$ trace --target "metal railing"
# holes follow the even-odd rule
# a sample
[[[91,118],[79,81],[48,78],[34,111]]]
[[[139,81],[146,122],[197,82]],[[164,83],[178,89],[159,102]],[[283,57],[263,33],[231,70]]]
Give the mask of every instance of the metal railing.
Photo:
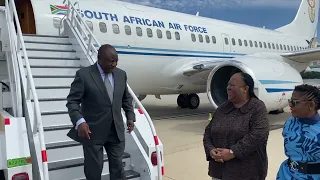
[[[9,26],[10,36],[11,34],[10,40],[13,44],[11,51],[16,54],[17,61],[19,66],[20,75],[22,83],[25,103],[31,102],[33,97],[33,102],[34,104],[33,109],[34,113],[26,113],[34,115],[34,122],[33,135],[39,134],[39,137],[42,160],[42,168],[43,169],[39,168],[40,178],[44,180],[49,180],[48,167],[47,161],[43,161],[47,158],[46,155],[46,150],[45,145],[43,128],[39,103],[34,83],[30,65],[25,46],[17,12],[16,10],[15,1],[11,0],[5,0],[6,14]],[[33,139],[29,139],[29,143],[34,143]],[[24,58],[24,64],[22,61],[22,54]],[[30,117],[28,117],[27,119],[30,121]],[[17,27],[15,29],[14,23]],[[38,158],[38,156],[31,158]]]
[[[91,57],[90,60],[92,64],[95,63],[94,58],[95,57],[97,57],[98,52],[97,47],[100,47],[101,45],[87,25],[82,18],[82,17],[78,11],[72,3],[68,0],[68,4],[67,6],[68,8],[66,16],[61,19],[63,19],[67,20],[77,33],[80,36],[85,36],[81,38],[80,38],[84,47],[85,47],[85,53],[87,57]],[[143,112],[146,118],[151,129],[152,133],[154,137],[154,141],[156,150],[157,160],[158,180],[162,180],[162,175],[161,160],[162,160],[159,146],[159,142],[157,134],[155,128],[151,119],[149,115],[141,103],[132,90],[128,84],[127,83],[128,90],[130,94],[131,95],[138,106]],[[60,34],[60,29],[59,32]],[[80,30],[81,32],[78,31]]]

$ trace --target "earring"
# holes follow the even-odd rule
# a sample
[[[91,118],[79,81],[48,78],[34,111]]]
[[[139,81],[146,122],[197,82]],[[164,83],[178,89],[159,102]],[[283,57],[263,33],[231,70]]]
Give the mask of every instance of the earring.
[[[311,107],[310,106],[309,111],[311,111]]]

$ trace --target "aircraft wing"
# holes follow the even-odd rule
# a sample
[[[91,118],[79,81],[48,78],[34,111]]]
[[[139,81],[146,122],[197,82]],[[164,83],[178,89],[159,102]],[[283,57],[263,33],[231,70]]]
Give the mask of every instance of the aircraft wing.
[[[310,48],[312,49],[308,49],[292,52],[288,52],[280,54],[282,57],[287,58],[294,61],[301,63],[308,63],[312,61],[316,61],[320,60],[320,48]]]

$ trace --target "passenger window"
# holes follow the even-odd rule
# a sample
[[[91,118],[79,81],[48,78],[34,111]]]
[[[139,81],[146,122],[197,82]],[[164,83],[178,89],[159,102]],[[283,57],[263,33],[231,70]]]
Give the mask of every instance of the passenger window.
[[[255,47],[258,47],[257,41],[254,41]]]
[[[291,46],[291,51],[293,51],[293,46],[291,44],[290,48]]]
[[[210,43],[210,38],[207,34],[205,37],[207,43]]]
[[[180,36],[179,32],[175,32],[175,36],[176,40],[180,40]]]
[[[276,46],[277,50],[279,50],[279,45],[277,43]]]
[[[170,31],[166,31],[166,33],[167,39],[171,39],[172,38],[171,33]]]
[[[216,44],[216,40],[215,36],[212,36],[212,41],[215,45]]]
[[[283,46],[284,50],[286,50],[286,45]]]
[[[235,40],[236,39],[232,38],[232,43],[235,47],[236,43]]]
[[[202,44],[203,40],[203,36],[200,34],[198,35],[199,39],[199,43],[200,41]]]
[[[247,48],[248,45],[247,40],[244,40],[244,44]]]
[[[262,44],[263,43],[259,42],[259,47],[262,48]]]
[[[151,29],[149,28],[147,28],[147,36],[149,37],[153,37],[153,34]]]
[[[87,20],[85,21],[90,30],[93,31],[93,23],[91,21]]]
[[[196,41],[196,37],[195,34],[191,34],[191,38],[194,43]]]
[[[287,47],[288,51],[290,51],[290,46],[288,44]]]
[[[271,45],[272,44],[268,43],[268,48],[271,49]]]
[[[267,46],[265,42],[263,42],[264,46],[264,48],[267,48]]]
[[[158,38],[162,38],[163,36],[162,35],[162,31],[159,29],[157,29],[157,36]]]
[[[104,22],[100,22],[99,24],[99,28],[102,33],[106,33],[107,31],[107,27],[105,23]]]
[[[112,25],[113,31],[115,34],[119,34],[120,32],[119,26],[116,24],[114,24]]]
[[[142,29],[140,27],[136,27],[136,31],[137,35],[141,37],[143,34],[142,33]]]
[[[242,46],[242,43],[241,39],[238,39],[238,42],[239,46]]]
[[[131,27],[129,25],[125,25],[125,32],[127,35],[131,35]]]
[[[227,38],[225,38],[225,44],[228,45],[229,43]]]
[[[275,45],[276,44],[272,43],[272,48],[275,49]]]
[[[282,45],[281,43],[280,46],[280,50],[283,50]]]
[[[251,47],[253,47],[253,44],[251,40],[249,40],[250,46]]]

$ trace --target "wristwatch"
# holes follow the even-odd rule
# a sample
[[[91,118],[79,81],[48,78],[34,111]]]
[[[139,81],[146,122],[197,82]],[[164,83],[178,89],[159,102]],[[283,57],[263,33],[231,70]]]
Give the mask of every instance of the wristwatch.
[[[229,151],[232,155],[233,153],[233,152],[230,148]]]

